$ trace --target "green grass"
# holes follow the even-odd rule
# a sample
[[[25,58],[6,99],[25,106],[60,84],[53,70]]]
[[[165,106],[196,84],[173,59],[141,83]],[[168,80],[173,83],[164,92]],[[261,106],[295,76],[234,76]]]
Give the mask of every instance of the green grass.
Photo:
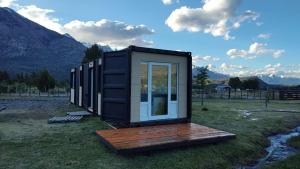
[[[300,136],[296,136],[298,137],[295,137],[289,140],[288,143],[290,145],[298,149],[300,149]]]
[[[42,107],[38,104],[33,106],[27,105],[23,108],[17,106],[8,108],[7,110],[0,112],[0,168],[28,168],[32,169],[37,168],[111,168],[122,169],[161,168],[168,169],[185,168],[183,169],[196,168],[214,169],[235,168],[242,164],[247,164],[264,155],[264,148],[269,144],[266,136],[274,133],[286,131],[300,124],[300,113],[294,113],[266,112],[252,114],[248,117],[243,116],[240,110],[264,109],[264,105],[263,101],[218,100],[209,100],[204,103],[209,111],[201,111],[202,107],[199,102],[193,102],[193,115],[192,122],[238,134],[236,139],[216,144],[197,146],[152,152],[143,154],[122,156],[113,153],[101,144],[94,133],[96,129],[103,129],[110,128],[97,117],[88,118],[80,123],[58,124],[47,125],[47,118],[53,115],[60,115],[68,111],[78,109],[64,100],[58,102],[50,99],[49,101],[41,102]],[[300,109],[300,102],[288,101],[271,101],[269,109]],[[293,156],[290,166],[295,168],[299,166],[300,155]]]

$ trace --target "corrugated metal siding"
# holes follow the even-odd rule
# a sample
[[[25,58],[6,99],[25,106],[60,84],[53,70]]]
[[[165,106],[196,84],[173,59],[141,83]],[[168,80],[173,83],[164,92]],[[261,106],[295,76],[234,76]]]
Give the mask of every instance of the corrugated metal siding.
[[[130,82],[130,68],[128,50],[112,52],[105,53],[102,62],[102,94],[102,119],[107,120],[114,121],[119,123],[128,124],[130,123],[130,100],[129,98],[130,94],[129,90],[130,90],[129,86]]]
[[[98,67],[97,69],[98,65],[98,59],[97,59],[92,63],[94,63],[93,70],[93,94],[92,92],[93,96],[93,113],[96,114],[97,114],[97,94],[98,92],[97,87],[97,83]]]

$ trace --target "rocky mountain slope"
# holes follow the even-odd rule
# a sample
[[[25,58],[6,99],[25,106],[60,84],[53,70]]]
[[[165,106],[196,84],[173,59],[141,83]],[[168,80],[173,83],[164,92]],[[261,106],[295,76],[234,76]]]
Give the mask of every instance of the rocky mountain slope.
[[[69,78],[69,72],[70,68],[79,65],[84,53],[86,47],[69,36],[63,35],[48,29],[20,15],[10,8],[0,8],[0,69],[8,71],[10,74],[23,73],[28,73],[43,69],[48,69],[50,73],[60,80]]]

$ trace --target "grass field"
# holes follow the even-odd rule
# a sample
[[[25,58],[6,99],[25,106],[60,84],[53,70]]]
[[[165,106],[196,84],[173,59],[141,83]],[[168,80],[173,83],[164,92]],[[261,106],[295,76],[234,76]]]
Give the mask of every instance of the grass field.
[[[52,116],[65,114],[66,111],[77,110],[75,106],[69,104],[67,100],[62,98],[26,98],[20,99],[0,98],[0,105],[8,105],[7,109],[0,112],[0,168],[6,169],[13,168],[100,168],[132,169],[151,168],[160,168],[169,169],[182,168],[186,169],[193,168],[217,169],[232,168],[236,168],[244,164],[249,164],[254,160],[264,155],[264,149],[268,144],[267,136],[274,133],[286,131],[300,124],[300,113],[261,112],[245,117],[242,110],[264,109],[264,103],[261,101],[243,100],[209,100],[204,103],[209,111],[201,111],[201,107],[200,102],[193,102],[193,115],[192,122],[238,134],[236,139],[217,144],[197,146],[160,151],[143,154],[126,156],[117,155],[111,152],[100,143],[94,133],[96,129],[104,129],[109,128],[106,124],[100,121],[98,117],[93,117],[85,119],[80,123],[58,124],[47,124],[47,119]],[[270,109],[279,109],[300,110],[300,102],[292,101],[272,101],[269,106]],[[281,162],[276,163],[268,168],[299,168],[300,153]],[[299,142],[300,138],[295,138],[289,143],[300,148]]]

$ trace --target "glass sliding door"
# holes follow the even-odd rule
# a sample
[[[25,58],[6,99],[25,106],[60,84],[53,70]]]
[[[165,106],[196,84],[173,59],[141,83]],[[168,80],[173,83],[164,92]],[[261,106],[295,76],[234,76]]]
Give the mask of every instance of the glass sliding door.
[[[167,115],[168,113],[168,93],[169,87],[168,83],[169,67],[168,65],[160,65],[152,64],[152,82],[151,87],[152,85],[151,92],[151,114],[152,116],[163,115]]]

